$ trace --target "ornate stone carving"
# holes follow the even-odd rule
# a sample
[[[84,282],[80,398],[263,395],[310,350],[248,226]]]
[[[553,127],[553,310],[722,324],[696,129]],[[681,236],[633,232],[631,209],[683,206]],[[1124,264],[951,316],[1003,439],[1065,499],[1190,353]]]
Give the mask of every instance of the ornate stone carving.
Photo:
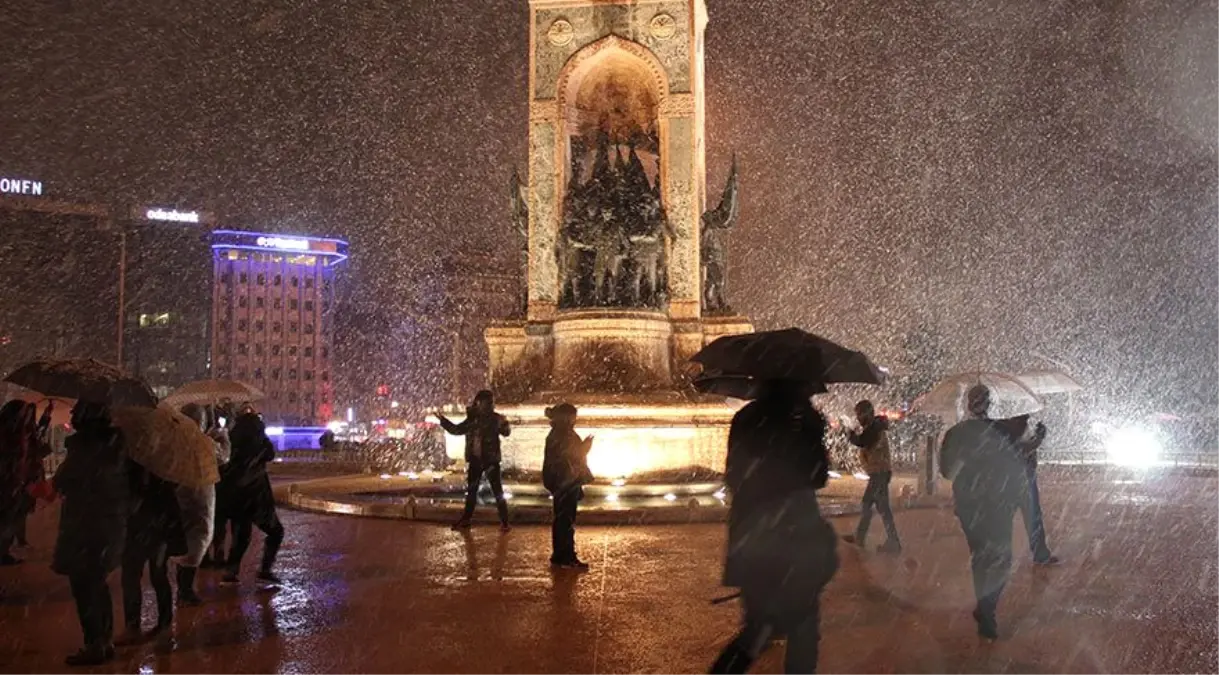
[[[725,237],[727,232],[735,224],[739,211],[738,189],[736,163],[734,156],[728,180],[718,206],[702,215],[701,220],[701,257],[704,310],[709,313],[730,313],[731,309],[727,302],[725,292],[727,271]]]
[[[688,93],[675,93],[662,98],[659,107],[659,114],[662,118],[685,117],[692,117],[695,112],[695,99],[693,95]]]
[[[530,143],[530,256],[529,278],[531,302],[553,303],[557,302],[557,272],[553,255],[558,226],[556,213],[555,158],[555,123],[541,122],[531,124]]]
[[[649,23],[649,30],[651,35],[660,40],[670,40],[677,32],[676,20],[670,15],[665,13],[661,13],[654,16]]]
[[[547,38],[550,43],[555,46],[565,46],[571,43],[575,36],[575,31],[571,23],[565,19],[561,18],[552,22],[547,32]]]
[[[521,296],[518,309],[523,316],[527,311],[528,305],[529,238],[529,224],[528,191],[527,186],[522,183],[518,172],[514,166],[509,188],[509,211],[513,226],[518,238],[519,258],[519,263],[521,278]]]
[[[556,88],[556,94],[560,108],[567,107],[573,76],[584,71],[588,62],[602,51],[612,49],[621,50],[638,58],[644,63],[651,77],[653,89],[663,99],[667,97],[669,89],[668,80],[663,67],[652,52],[639,43],[613,35],[609,35],[583,48],[569,59],[560,72]]]

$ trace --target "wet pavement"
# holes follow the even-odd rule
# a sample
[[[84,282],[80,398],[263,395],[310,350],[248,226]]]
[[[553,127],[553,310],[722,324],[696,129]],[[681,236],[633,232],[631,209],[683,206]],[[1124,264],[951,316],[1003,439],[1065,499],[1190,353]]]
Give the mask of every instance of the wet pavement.
[[[713,606],[707,601],[724,593],[718,585],[723,542],[722,524],[578,528],[577,547],[594,568],[587,575],[550,572],[548,528],[524,525],[505,535],[487,526],[465,536],[435,525],[284,511],[287,536],[278,568],[286,583],[277,593],[256,588],[251,577],[262,536],[256,535],[241,587],[217,587],[217,574],[205,574],[201,591],[210,603],[178,612],[174,640],[123,649],[118,660],[100,672],[703,672],[737,626],[736,604]],[[983,645],[973,633],[966,547],[951,511],[936,508],[898,513],[907,550],[898,558],[842,548],[843,566],[823,598],[822,672],[1215,672],[1219,669],[1217,484],[1215,474],[1154,476],[1061,468],[1041,476],[1051,541],[1066,563],[1056,568],[1035,568],[1022,555],[1000,609],[1002,641]],[[79,645],[79,631],[66,582],[48,570],[54,510],[31,520],[32,549],[24,566],[0,569],[0,670],[8,672],[63,672],[62,656]],[[780,649],[766,655],[754,672],[780,672]],[[853,518],[834,520],[840,533],[853,529]],[[152,625],[152,597],[147,591],[145,626]]]

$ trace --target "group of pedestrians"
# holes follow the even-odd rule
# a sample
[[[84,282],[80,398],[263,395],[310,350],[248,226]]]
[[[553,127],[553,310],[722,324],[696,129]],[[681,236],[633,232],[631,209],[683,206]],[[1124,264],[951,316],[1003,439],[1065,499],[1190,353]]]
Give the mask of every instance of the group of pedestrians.
[[[127,456],[122,430],[114,424],[107,404],[80,399],[71,410],[72,433],[65,441],[66,455],[43,496],[63,502],[51,569],[68,577],[84,639],[84,647],[65,660],[71,666],[100,665],[115,656],[113,603],[107,577],[121,567],[122,608],[125,631],[117,645],[138,643],[164,633],[172,624],[175,602],[170,566],[176,567],[177,605],[192,606],[203,602],[196,589],[197,570],[206,560],[225,569],[221,583],[238,583],[241,563],[255,526],[267,534],[258,581],[273,585],[280,583],[272,568],[285,531],[277,516],[266,465],[274,456],[261,416],[248,407],[229,425],[213,409],[191,404],[180,411],[213,440],[220,483],[198,488],[175,484],[153,474]],[[16,516],[31,508],[24,495],[35,496],[38,474],[15,458],[36,457],[41,468],[46,423],[33,424],[29,404],[11,402],[0,409],[0,452],[4,455],[0,512],[4,517],[0,543],[6,555],[16,531]],[[156,623],[149,633],[142,632],[142,583],[146,570],[156,598]],[[221,532],[230,525],[233,531],[232,548],[225,554]]]

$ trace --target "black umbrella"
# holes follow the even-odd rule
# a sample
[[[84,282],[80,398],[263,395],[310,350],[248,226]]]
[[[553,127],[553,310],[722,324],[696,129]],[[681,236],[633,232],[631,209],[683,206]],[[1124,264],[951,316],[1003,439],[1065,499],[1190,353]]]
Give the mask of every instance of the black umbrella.
[[[831,341],[795,328],[720,337],[695,354],[691,360],[704,365],[704,370],[717,376],[742,376],[760,380],[784,379],[823,383],[853,383],[880,384],[884,382],[884,373],[862,353],[846,348]]]
[[[761,393],[762,379],[738,375],[727,375],[712,373],[705,373],[694,380],[693,384],[698,392],[743,400],[752,400],[757,398]],[[828,391],[822,382],[813,382],[809,394],[822,394]]]
[[[148,385],[140,379],[127,374],[119,368],[91,359],[65,359],[61,360],[38,360],[19,367],[6,377],[6,381],[37,392],[43,396],[70,399],[80,399],[117,406],[157,407],[157,398]]]

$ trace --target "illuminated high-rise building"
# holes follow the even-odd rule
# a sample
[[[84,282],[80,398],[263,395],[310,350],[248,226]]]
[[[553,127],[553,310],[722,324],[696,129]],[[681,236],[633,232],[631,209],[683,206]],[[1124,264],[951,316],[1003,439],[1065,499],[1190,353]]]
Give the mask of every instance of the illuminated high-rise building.
[[[217,229],[212,235],[214,267],[211,351],[213,376],[247,382],[266,392],[267,398],[256,406],[271,424],[323,424],[331,419],[334,407],[333,368],[335,273],[347,256],[348,244],[343,240]]]

